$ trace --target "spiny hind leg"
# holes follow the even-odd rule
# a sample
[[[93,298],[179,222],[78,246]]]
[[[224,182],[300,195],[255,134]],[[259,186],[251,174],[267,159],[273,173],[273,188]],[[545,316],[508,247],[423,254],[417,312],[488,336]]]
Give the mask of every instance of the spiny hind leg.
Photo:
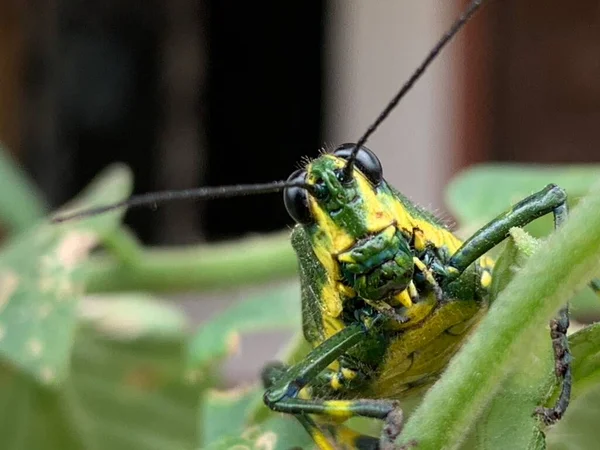
[[[276,411],[294,414],[311,436],[320,450],[343,450],[348,449],[371,450],[390,450],[395,448],[394,443],[402,430],[403,422],[403,415],[397,401],[364,399],[343,400],[289,399],[280,403],[273,408]],[[337,422],[346,420],[353,417],[368,417],[383,420],[384,424],[379,439],[359,433]],[[307,414],[320,416],[323,423],[316,424]]]
[[[514,227],[521,227],[544,215],[553,213],[555,229],[559,227],[566,219],[568,214],[566,192],[558,186],[551,184],[542,190],[526,198],[515,205],[508,211],[500,215],[479,230],[471,237],[463,245],[451,258],[446,267],[442,283],[446,285],[460,276],[470,264],[508,237],[510,229]],[[567,336],[567,330],[569,326],[568,305],[561,309],[556,317],[550,321],[550,330],[554,354],[556,376],[561,382],[561,391],[558,399],[552,408],[537,408],[535,412],[547,424],[552,424],[562,417],[568,406],[572,387],[571,358]],[[593,280],[589,286],[597,292],[600,291],[600,282]]]
[[[550,408],[542,407],[536,408],[535,412],[542,420],[545,424],[550,425],[559,420],[564,414],[568,406],[571,392],[572,382],[571,355],[569,349],[567,333],[569,323],[568,306],[566,306],[559,311],[558,316],[550,321],[550,335],[552,340],[555,363],[555,373],[557,378],[562,380],[562,387],[561,392],[554,406]]]
[[[336,450],[355,449],[364,450],[377,449],[386,450],[394,448],[394,442],[402,430],[403,420],[402,411],[396,401],[364,399],[342,400],[328,400],[321,398],[346,392],[351,382],[364,377],[358,372],[341,366],[337,371],[326,369],[315,377],[313,381],[304,389],[292,391],[278,400],[267,403],[268,407],[275,411],[292,414],[299,420],[321,450]],[[385,421],[379,439],[358,433],[340,423],[346,420],[358,416],[374,418]],[[267,366],[263,373],[263,382],[268,386],[291,370],[280,364]],[[319,423],[315,422],[309,415],[319,416]],[[310,398],[314,392],[320,399]]]

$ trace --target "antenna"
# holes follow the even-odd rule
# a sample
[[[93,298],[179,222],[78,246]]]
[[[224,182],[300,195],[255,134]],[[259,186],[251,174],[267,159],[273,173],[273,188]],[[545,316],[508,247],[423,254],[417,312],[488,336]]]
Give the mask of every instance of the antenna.
[[[277,181],[270,183],[207,187],[174,191],[164,191],[133,196],[126,200],[112,204],[64,214],[53,218],[52,222],[57,223],[96,215],[124,207],[135,207],[147,205],[155,205],[169,201],[185,199],[210,199],[225,198],[278,192],[290,187],[300,187],[312,192],[314,187],[303,182]],[[413,86],[441,51],[475,13],[485,0],[472,0],[463,13],[435,45],[426,57],[365,132],[355,145],[344,168],[344,180],[351,180],[355,161],[359,150],[395,108],[403,97]]]
[[[312,191],[312,186],[302,182],[276,181],[271,183],[209,187],[203,187],[191,189],[179,190],[170,190],[138,195],[122,201],[108,205],[83,210],[58,216],[52,219],[52,223],[59,223],[74,219],[78,219],[101,214],[106,212],[125,207],[134,207],[148,205],[155,205],[175,200],[188,199],[211,199],[236,197],[246,195],[253,195],[277,192],[290,187],[299,187]]]
[[[473,0],[461,15],[435,45],[426,57],[400,89],[388,103],[382,111],[357,142],[347,161],[343,175],[345,180],[351,180],[355,161],[359,150],[395,108],[403,97],[408,93],[415,83],[423,74],[429,66],[436,58],[440,52],[448,43],[469,20],[475,13],[485,0]]]

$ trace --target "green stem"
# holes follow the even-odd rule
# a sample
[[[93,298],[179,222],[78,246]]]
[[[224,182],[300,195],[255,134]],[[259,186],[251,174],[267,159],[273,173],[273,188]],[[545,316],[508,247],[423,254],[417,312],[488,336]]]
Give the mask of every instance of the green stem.
[[[83,273],[87,280],[88,292],[102,292],[140,290],[156,292],[176,292],[238,286],[292,277],[297,273],[297,263],[289,239],[289,231],[264,237],[253,237],[225,244],[205,245],[195,247],[140,249],[138,254],[125,263],[107,255],[91,258],[83,267]]]
[[[528,347],[527,340],[531,335],[531,330],[547,327],[547,322],[575,291],[585,286],[600,269],[600,184],[574,210],[569,220],[536,251],[496,300],[482,321],[477,331],[451,362],[445,374],[426,395],[423,402],[407,423],[399,441],[405,443],[413,439],[417,441],[420,449],[457,448],[485,406],[492,398],[513,363],[518,363],[520,354]]]
[[[127,266],[131,266],[139,263],[143,256],[143,248],[136,236],[127,228],[122,225],[106,236],[103,240],[103,247],[120,262]]]

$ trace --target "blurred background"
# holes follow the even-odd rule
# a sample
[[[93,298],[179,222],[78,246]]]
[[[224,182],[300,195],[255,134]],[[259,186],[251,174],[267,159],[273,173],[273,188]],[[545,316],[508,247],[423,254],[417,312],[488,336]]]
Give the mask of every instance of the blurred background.
[[[102,168],[113,161],[125,161],[136,173],[136,191],[267,181],[286,178],[303,156],[316,156],[320,148],[356,140],[463,7],[466,1],[393,1],[371,2],[331,0],[277,5],[241,4],[237,2],[185,0],[120,1],[56,0],[39,3],[6,0],[0,3],[0,139],[32,176],[50,204],[56,206],[70,198]],[[480,161],[577,162],[600,160],[600,3],[592,1],[578,2],[576,9],[558,1],[491,2],[437,61],[368,145],[382,158],[388,180],[425,207],[441,210],[443,186],[461,168]],[[282,228],[289,221],[278,195],[215,202],[174,204],[156,210],[137,210],[128,214],[128,221],[149,243],[186,243]]]
[[[288,178],[303,156],[316,156],[320,148],[356,141],[461,10],[467,1],[416,0],[371,2],[332,0],[269,3],[198,0],[103,0],[51,0],[44,2],[0,1],[0,140],[31,176],[51,206],[58,206],[73,196],[110,162],[123,161],[135,171],[136,192],[210,185],[263,182]],[[483,161],[562,162],[600,162],[600,2],[581,0],[574,6],[559,1],[507,0],[490,3],[444,52],[368,144],[383,160],[387,180],[420,204],[443,214],[443,187],[460,169]],[[279,193],[267,196],[210,202],[180,203],[128,212],[127,221],[148,244],[184,244],[281,229],[290,224]]]

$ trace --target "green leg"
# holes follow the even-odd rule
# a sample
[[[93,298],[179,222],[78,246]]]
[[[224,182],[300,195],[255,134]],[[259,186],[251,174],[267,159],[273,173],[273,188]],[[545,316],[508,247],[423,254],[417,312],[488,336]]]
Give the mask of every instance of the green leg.
[[[567,218],[566,192],[558,186],[551,184],[542,190],[519,202],[509,211],[497,217],[479,230],[452,256],[446,269],[448,277],[442,282],[446,285],[457,278],[477,259],[504,240],[509,234],[509,230],[513,227],[521,227],[546,214],[553,212],[555,228],[560,226]],[[560,419],[568,407],[572,387],[571,358],[568,344],[567,331],[569,325],[568,306],[564,306],[550,323],[551,332],[555,361],[555,372],[558,379],[562,381],[561,393],[558,400],[553,408],[537,408],[536,412],[546,424],[551,424]],[[597,281],[593,281],[590,286],[597,291],[600,285]]]
[[[552,184],[547,186],[542,190],[526,198],[513,206],[511,210],[498,216],[483,227],[467,240],[462,246],[450,259],[447,265],[448,276],[444,281],[445,285],[455,280],[476,260],[508,237],[511,228],[524,226],[536,219],[549,213],[554,212],[555,226],[560,226],[567,216],[566,193],[562,188]]]
[[[366,319],[364,323],[356,323],[349,325],[317,347],[306,356],[303,361],[287,369],[280,365],[271,365],[263,373],[263,381],[267,388],[263,397],[265,403],[271,410],[295,415],[302,424],[309,432],[319,447],[325,450],[333,450],[337,448],[329,439],[330,434],[334,441],[336,432],[327,434],[310,419],[306,414],[315,414],[343,420],[356,416],[377,418],[385,421],[384,427],[378,448],[385,449],[390,448],[402,429],[402,412],[395,401],[365,399],[361,400],[341,400],[301,399],[297,397],[302,388],[318,379],[327,366],[337,359],[346,351],[358,343],[371,328],[376,325],[378,319]],[[372,441],[367,437],[357,435],[356,443],[361,442],[364,449]]]
[[[337,400],[307,399],[287,398],[267,406],[276,411],[295,415],[311,435],[320,449],[325,450],[336,449],[338,444],[346,447],[363,449],[372,448],[383,450],[392,449],[394,442],[400,433],[403,425],[403,415],[397,401],[367,399]],[[306,414],[315,414],[339,420],[345,420],[356,416],[374,418],[384,420],[384,426],[379,440],[353,432],[338,424],[328,426],[326,431],[314,423]]]
[[[345,327],[339,332],[325,341],[309,353],[303,361],[286,370],[277,366],[270,366],[263,375],[263,381],[267,388],[264,395],[264,401],[267,406],[275,405],[283,399],[296,397],[300,390],[313,380],[333,362],[348,350],[359,342],[369,330],[371,326],[360,323],[354,323]]]

